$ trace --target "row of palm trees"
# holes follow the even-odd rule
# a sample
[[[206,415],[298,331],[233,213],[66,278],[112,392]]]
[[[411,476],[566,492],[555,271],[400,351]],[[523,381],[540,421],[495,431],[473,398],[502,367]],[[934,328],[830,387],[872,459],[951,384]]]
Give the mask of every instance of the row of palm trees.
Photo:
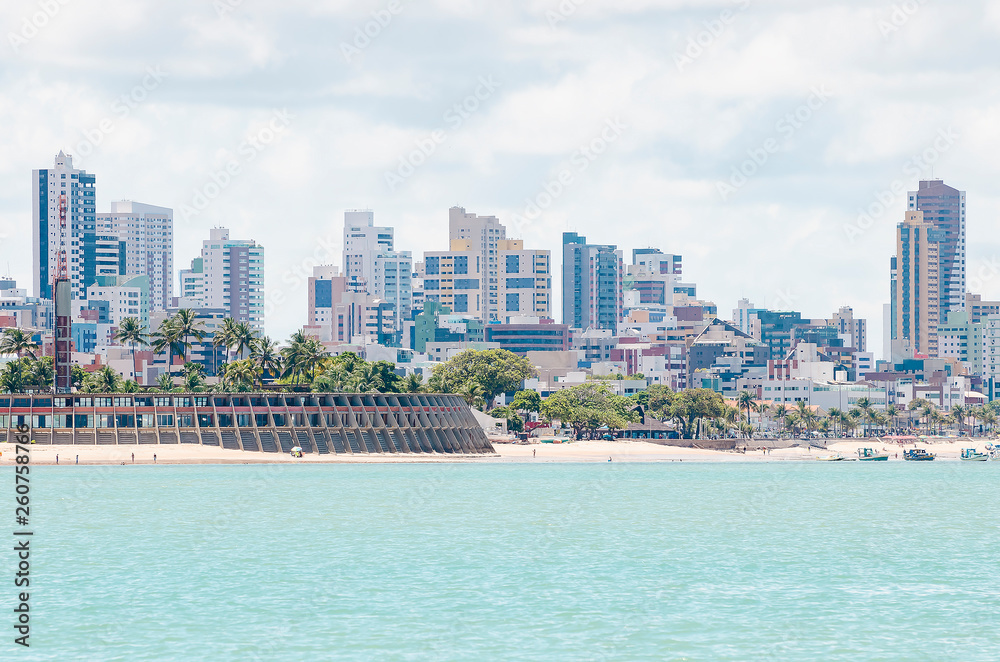
[[[834,407],[822,414],[801,400],[793,407],[780,403],[773,405],[757,400],[751,392],[743,391],[736,397],[736,407],[731,408],[741,417],[746,413],[743,421],[724,421],[732,429],[737,429],[742,433],[752,433],[751,413],[758,414],[758,432],[762,430],[764,419],[768,417],[779,422],[781,433],[819,432],[837,435],[852,435],[860,427],[867,437],[872,430],[913,430],[919,427],[922,419],[927,435],[934,431],[942,433],[946,425],[955,424],[960,431],[975,431],[977,421],[982,431],[991,433],[1000,420],[1000,403],[993,403],[983,406],[954,405],[948,414],[938,410],[931,402],[921,398],[913,399],[905,409],[892,404],[880,411],[869,398],[859,398],[854,407],[845,411]],[[733,419],[729,413],[726,419]]]

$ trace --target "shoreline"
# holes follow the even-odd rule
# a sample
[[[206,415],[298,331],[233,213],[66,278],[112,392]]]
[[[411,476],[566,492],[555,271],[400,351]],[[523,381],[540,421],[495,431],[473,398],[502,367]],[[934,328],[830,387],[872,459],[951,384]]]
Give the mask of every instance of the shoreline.
[[[832,440],[826,449],[795,447],[772,450],[766,453],[759,450],[748,450],[746,454],[731,451],[709,450],[662,445],[640,440],[584,441],[561,444],[493,444],[496,455],[367,454],[307,454],[298,459],[287,454],[232,450],[192,444],[107,446],[31,444],[31,464],[55,466],[57,454],[59,466],[79,466],[222,464],[244,465],[251,464],[307,464],[421,464],[572,463],[621,462],[635,463],[679,462],[750,462],[813,461],[820,457],[838,454],[848,458],[855,457],[859,448],[874,448],[890,452],[889,461],[902,461],[902,445],[866,440]],[[936,454],[938,461],[958,461],[962,448],[975,448],[980,451],[994,440],[969,438],[961,441],[916,444]],[[15,465],[14,443],[0,443],[0,467]]]

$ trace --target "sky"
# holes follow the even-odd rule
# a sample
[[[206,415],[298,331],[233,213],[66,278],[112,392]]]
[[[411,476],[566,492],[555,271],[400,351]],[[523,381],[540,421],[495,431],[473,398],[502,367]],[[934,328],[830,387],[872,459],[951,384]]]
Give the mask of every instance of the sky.
[[[97,177],[98,212],[123,198],[175,209],[175,268],[187,267],[212,227],[229,227],[233,238],[254,238],[266,248],[266,332],[285,339],[306,321],[306,278],[315,264],[341,264],[343,210],[373,208],[377,224],[396,227],[396,250],[447,250],[448,208],[498,216],[527,247],[552,249],[555,270],[561,269],[561,232],[572,231],[625,250],[652,246],[684,257],[684,277],[727,318],[742,296],[757,305],[824,318],[846,304],[869,321],[869,349],[882,353],[882,309],[889,297],[888,265],[908,191],[932,175],[968,193],[969,288],[1000,300],[1000,237],[997,233],[1000,110],[1000,1],[632,0],[354,0],[157,0],[5,0],[0,32],[0,268],[31,287],[31,169],[50,167],[60,149]],[[556,272],[554,316],[562,310]]]

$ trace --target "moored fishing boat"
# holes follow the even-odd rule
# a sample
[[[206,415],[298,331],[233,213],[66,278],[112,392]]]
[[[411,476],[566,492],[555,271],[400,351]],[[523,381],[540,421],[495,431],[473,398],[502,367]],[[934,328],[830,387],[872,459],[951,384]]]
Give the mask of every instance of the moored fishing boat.
[[[968,448],[961,451],[960,459],[963,461],[977,461],[984,462],[989,459],[989,455],[977,452],[975,448]]]
[[[887,461],[889,456],[888,453],[883,452],[879,452],[871,448],[862,448],[857,451],[859,461]]]
[[[904,460],[911,461],[933,461],[937,455],[928,452],[924,449],[917,448],[904,451]]]

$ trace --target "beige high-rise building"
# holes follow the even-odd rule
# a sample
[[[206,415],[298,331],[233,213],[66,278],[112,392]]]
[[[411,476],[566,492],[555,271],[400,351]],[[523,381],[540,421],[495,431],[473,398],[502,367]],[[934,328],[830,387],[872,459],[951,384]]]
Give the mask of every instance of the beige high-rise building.
[[[938,357],[938,326],[941,320],[940,275],[940,248],[942,233],[935,225],[925,220],[922,211],[907,211],[904,222],[897,224],[896,256],[892,259],[892,286],[893,308],[896,314],[892,321],[893,359],[911,358],[915,355]]]

